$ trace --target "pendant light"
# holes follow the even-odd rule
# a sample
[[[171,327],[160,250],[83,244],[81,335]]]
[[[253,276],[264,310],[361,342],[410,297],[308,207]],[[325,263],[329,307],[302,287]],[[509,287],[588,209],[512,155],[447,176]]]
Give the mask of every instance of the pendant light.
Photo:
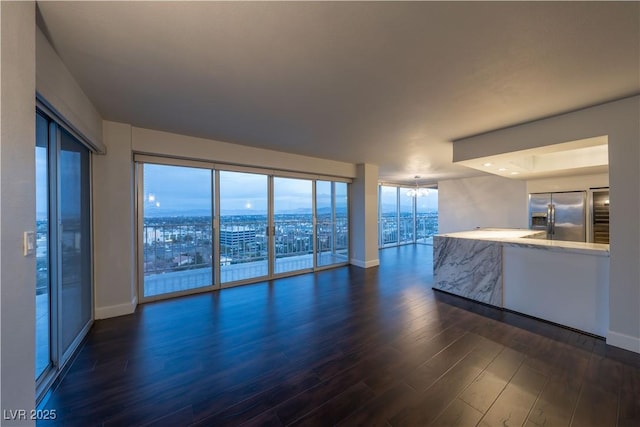
[[[410,197],[421,197],[426,196],[430,193],[428,188],[420,188],[418,185],[418,179],[421,177],[417,175],[414,177],[415,181],[415,188],[412,188],[408,190],[406,194]]]

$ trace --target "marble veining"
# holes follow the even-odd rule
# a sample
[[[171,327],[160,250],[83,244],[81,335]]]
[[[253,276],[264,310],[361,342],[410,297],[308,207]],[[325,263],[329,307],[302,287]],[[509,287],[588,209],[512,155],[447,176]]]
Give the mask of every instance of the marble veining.
[[[548,240],[543,238],[533,238],[544,236],[544,232],[525,229],[504,229],[486,228],[469,231],[441,234],[440,237],[448,237],[462,239],[480,240],[491,242],[500,242],[506,246],[517,246],[557,252],[566,252],[584,254],[609,257],[609,245],[596,243],[552,240]]]
[[[434,288],[493,305],[503,307],[502,292],[502,243],[480,240],[434,236]]]

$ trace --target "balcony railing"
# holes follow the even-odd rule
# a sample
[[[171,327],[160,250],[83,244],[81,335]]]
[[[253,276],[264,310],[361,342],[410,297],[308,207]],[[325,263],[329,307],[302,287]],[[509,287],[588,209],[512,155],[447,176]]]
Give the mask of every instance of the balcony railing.
[[[409,215],[401,215],[398,223],[398,217],[394,214],[383,215],[379,221],[379,247],[392,246],[399,244],[422,243],[431,244],[433,235],[437,234],[438,230],[437,214],[431,212],[429,213],[418,213],[415,220],[415,230],[413,216]]]
[[[159,224],[146,223],[143,230],[144,272],[144,295],[148,296],[208,286],[213,283],[212,227],[210,221],[185,223],[165,222]],[[267,276],[269,251],[266,219],[231,217],[221,219],[219,235],[220,243],[220,281],[225,283]],[[274,274],[305,269],[310,269],[314,267],[313,222],[310,218],[283,219],[276,217],[273,240],[273,248],[275,255]],[[348,218],[340,218],[335,223],[325,220],[318,220],[316,226],[316,262],[319,267],[348,261]]]

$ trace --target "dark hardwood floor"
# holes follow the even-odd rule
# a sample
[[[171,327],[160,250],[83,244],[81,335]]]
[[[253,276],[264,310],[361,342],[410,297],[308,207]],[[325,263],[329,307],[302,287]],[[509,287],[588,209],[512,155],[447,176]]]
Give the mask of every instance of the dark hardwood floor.
[[[41,407],[57,410],[58,420],[37,425],[94,426],[268,426],[272,425],[411,426],[640,426],[640,355],[606,346],[602,340],[522,316],[504,312],[431,290],[431,246],[407,246],[381,250],[381,267],[368,269],[348,267],[143,305],[132,315],[97,321],[69,371]]]

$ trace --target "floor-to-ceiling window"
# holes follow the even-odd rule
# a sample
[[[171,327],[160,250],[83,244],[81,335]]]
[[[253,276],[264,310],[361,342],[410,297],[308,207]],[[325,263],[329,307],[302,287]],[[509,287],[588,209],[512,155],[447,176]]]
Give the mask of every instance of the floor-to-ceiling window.
[[[219,171],[220,188],[219,192],[220,220],[219,238],[221,282],[225,283],[250,280],[269,276],[269,258],[270,252],[269,237],[270,233],[269,222],[269,178],[267,174],[230,171]]]
[[[55,120],[46,112],[39,109],[36,114],[36,142],[35,147],[36,181],[36,298],[36,334],[35,373],[38,399],[60,372],[87,332],[93,319],[91,218],[90,151],[72,132]]]
[[[415,240],[415,200],[416,198],[408,194],[407,191],[402,191],[403,189],[399,187],[399,206],[398,210],[399,214],[399,234],[398,244],[402,244],[413,243]]]
[[[398,206],[398,186],[391,186],[381,185],[379,188],[379,246],[398,245],[398,225],[399,221],[398,214],[399,211]]]
[[[214,282],[213,276],[212,223],[213,218],[212,199],[212,170],[204,168],[176,166],[157,164],[142,164],[143,191],[139,196],[139,208],[142,212],[143,280],[143,297],[148,297],[212,286]]]
[[[246,283],[273,277],[298,273],[349,263],[348,182],[288,174],[248,167],[221,165],[198,161],[174,160],[136,154],[139,294],[144,301]]]
[[[92,318],[92,287],[91,242],[91,229],[89,151],[66,131],[59,128],[58,177],[59,181],[58,214],[59,232],[57,237],[59,266],[58,280],[60,321],[59,328],[62,355],[69,355],[73,350],[73,343]]]
[[[431,244],[433,243],[433,236],[438,233],[438,188],[429,188],[427,193],[420,197],[416,197],[416,243]]]
[[[310,180],[281,177],[273,177],[273,209],[274,233],[273,246],[275,258],[274,272],[277,274],[295,271],[312,269],[314,265],[313,193],[312,188],[314,183]]]
[[[348,261],[348,245],[349,233],[347,184],[342,182],[335,182],[320,180],[316,182],[316,257],[318,266],[325,266]]]
[[[349,206],[348,185],[344,182],[333,182],[333,194],[335,210],[334,221],[335,248],[334,255],[332,259],[332,263],[344,263],[349,261]]]
[[[419,192],[414,188],[390,185],[379,185],[379,247],[393,246],[413,243],[432,244],[432,238],[438,231],[438,210],[437,206],[438,192],[436,188],[421,188]]]

